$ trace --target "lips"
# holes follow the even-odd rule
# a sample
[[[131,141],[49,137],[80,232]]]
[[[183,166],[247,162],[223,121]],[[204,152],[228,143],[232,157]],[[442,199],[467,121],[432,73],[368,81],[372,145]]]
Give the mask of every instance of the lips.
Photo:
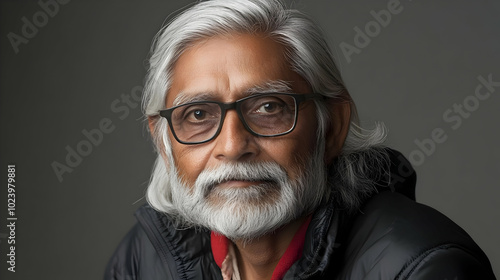
[[[224,187],[239,188],[246,187],[254,185],[259,185],[263,184],[270,183],[270,181],[266,181],[262,180],[260,181],[238,180],[226,180],[216,185],[218,187]]]
[[[217,187],[228,188],[243,188],[251,186],[260,185],[268,185],[272,186],[277,184],[278,183],[274,180],[265,179],[251,180],[236,178],[232,178],[230,179],[226,179],[212,184],[207,187],[205,195],[208,195],[213,189]]]

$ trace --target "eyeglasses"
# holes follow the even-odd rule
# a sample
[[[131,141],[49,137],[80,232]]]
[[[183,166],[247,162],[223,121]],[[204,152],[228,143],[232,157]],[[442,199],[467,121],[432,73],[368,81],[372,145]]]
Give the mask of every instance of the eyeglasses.
[[[307,100],[323,97],[318,93],[306,94],[276,93],[263,93],[243,98],[231,103],[225,103],[213,101],[198,101],[184,104],[167,109],[159,111],[160,115],[167,119],[170,128],[173,135],[178,142],[184,144],[199,144],[207,142],[217,137],[221,130],[228,109],[235,109],[240,119],[247,131],[256,136],[265,137],[271,137],[283,135],[291,132],[295,128],[298,116],[299,104]]]

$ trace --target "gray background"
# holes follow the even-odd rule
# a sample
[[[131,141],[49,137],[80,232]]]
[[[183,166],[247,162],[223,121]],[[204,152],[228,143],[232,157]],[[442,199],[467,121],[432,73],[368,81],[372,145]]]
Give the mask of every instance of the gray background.
[[[154,157],[153,149],[141,118],[140,109],[133,99],[128,105],[121,101],[122,95],[131,96],[133,89],[143,84],[146,60],[152,38],[170,13],[190,3],[186,1],[87,1],[75,0],[60,6],[58,10],[16,54],[7,36],[11,32],[22,35],[23,17],[33,22],[33,16],[43,8],[35,1],[1,1],[1,82],[1,181],[0,274],[2,279],[100,279],[107,261],[119,241],[134,222],[133,211],[144,202],[143,196]],[[491,74],[494,81],[500,81],[499,57],[500,43],[500,3],[496,1],[437,1],[401,0],[402,12],[393,15],[389,24],[381,29],[359,53],[352,55],[350,64],[339,48],[341,41],[353,45],[356,25],[362,29],[374,19],[370,12],[387,9],[388,0],[366,1],[295,1],[291,5],[312,15],[324,29],[331,45],[336,51],[340,68],[366,125],[384,121],[390,131],[387,143],[409,157],[418,147],[414,141],[430,137],[434,129],[441,128],[448,137],[416,167],[418,174],[417,196],[419,201],[438,209],[467,230],[489,256],[496,273],[500,274],[499,180],[500,164],[498,117],[500,86],[464,119],[457,130],[442,115],[454,105],[470,99],[479,83],[477,77]],[[104,118],[109,118],[114,128],[70,173],[65,173],[60,183],[50,165],[55,161],[64,164],[68,146],[74,149],[86,138],[81,131],[96,129]],[[6,272],[6,208],[7,164],[16,164],[17,186],[16,273]],[[117,113],[112,104],[121,108]]]

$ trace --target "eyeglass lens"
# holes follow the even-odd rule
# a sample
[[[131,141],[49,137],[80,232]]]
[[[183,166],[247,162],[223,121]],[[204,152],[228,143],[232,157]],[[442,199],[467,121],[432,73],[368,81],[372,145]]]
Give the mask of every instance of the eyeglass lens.
[[[237,105],[237,110],[239,110],[247,127],[256,134],[264,136],[271,136],[281,134],[287,132],[293,128],[296,115],[296,109],[295,100],[292,96],[281,94],[268,95],[251,97],[243,100]],[[179,140],[189,143],[200,142],[210,139],[216,134],[221,125],[222,111],[220,104],[213,102],[207,102],[199,103],[197,102],[178,107],[173,110],[171,118],[173,130]]]

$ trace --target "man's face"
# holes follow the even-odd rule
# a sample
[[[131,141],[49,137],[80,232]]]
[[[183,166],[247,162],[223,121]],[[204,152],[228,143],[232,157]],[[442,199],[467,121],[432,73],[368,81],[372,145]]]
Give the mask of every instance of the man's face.
[[[226,102],[232,102],[247,96],[250,89],[254,89],[258,86],[265,88],[267,83],[275,81],[289,81],[293,93],[310,93],[310,89],[305,81],[297,74],[291,70],[285,59],[284,47],[271,39],[251,35],[234,34],[236,35],[215,37],[200,42],[184,52],[177,61],[173,70],[172,84],[166,99],[166,108],[172,107],[181,94],[183,99],[202,94],[209,95],[211,100]],[[295,179],[304,167],[304,160],[310,158],[315,146],[317,125],[316,112],[313,102],[307,102],[301,106],[296,127],[291,133],[283,136],[262,138],[251,135],[244,127],[234,110],[228,111],[221,131],[217,138],[205,144],[193,145],[179,144],[169,132],[169,135],[175,164],[180,176],[186,184],[192,185],[202,170],[217,166],[221,163],[246,162],[262,162],[267,161],[276,162],[284,168],[291,179]],[[247,187],[251,182],[233,181],[222,184],[218,187]]]
[[[235,110],[228,110],[220,133],[215,139],[203,144],[187,145],[177,142],[170,131],[168,135],[172,148],[165,161],[173,163],[169,172],[173,203],[184,218],[195,224],[200,224],[234,239],[257,237],[297,218],[318,205],[324,193],[325,167],[319,147],[325,143],[317,143],[317,122],[315,105],[311,100],[301,104],[296,127],[290,134],[274,137],[256,137],[246,130]],[[252,35],[234,34],[230,36],[220,36],[197,42],[180,56],[173,69],[172,84],[168,93],[165,106],[169,108],[203,96],[203,100],[208,100],[229,103],[259,92],[276,91],[305,94],[311,92],[306,82],[291,70],[285,59],[285,50],[281,45],[268,38]],[[288,89],[279,89],[285,86],[283,81],[290,85]]]

